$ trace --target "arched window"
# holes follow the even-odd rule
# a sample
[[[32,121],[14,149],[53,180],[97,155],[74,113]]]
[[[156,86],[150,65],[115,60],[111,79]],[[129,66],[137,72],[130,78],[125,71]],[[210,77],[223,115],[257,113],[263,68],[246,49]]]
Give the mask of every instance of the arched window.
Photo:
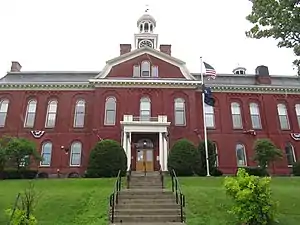
[[[241,129],[243,128],[242,119],[241,113],[240,104],[236,102],[232,102],[231,105],[231,110],[233,126],[234,129]]]
[[[219,158],[218,151],[218,147],[216,142],[213,142],[215,149],[215,158],[216,156],[215,161],[215,166],[218,167],[219,165]]]
[[[45,127],[47,128],[51,128],[55,127],[56,118],[57,110],[57,101],[55,100],[50,100],[48,103],[46,119]]]
[[[26,114],[25,116],[24,127],[34,127],[35,118],[36,114],[37,101],[35,100],[29,100],[27,104]]]
[[[52,147],[52,143],[50,142],[45,142],[44,144],[43,142],[41,154],[42,160],[40,164],[42,166],[50,166],[51,164]]]
[[[214,108],[211,106],[204,103],[205,105],[204,110],[205,108],[205,117],[206,127],[209,128],[214,128],[215,126],[215,121]]]
[[[291,143],[287,143],[285,147],[285,151],[287,159],[287,162],[289,167],[293,166],[293,165],[296,161],[296,157],[293,145]]]
[[[71,146],[70,162],[70,166],[80,166],[81,164],[81,158],[82,148],[82,144],[79,142],[73,142]]]
[[[247,166],[246,154],[245,147],[245,146],[241,144],[237,144],[236,147],[236,152],[237,162],[237,166],[240,167]]]
[[[295,107],[296,114],[299,128],[300,128],[300,104],[296,104]]]
[[[150,62],[148,61],[143,61],[141,64],[141,76],[144,77],[150,77]]]
[[[79,100],[76,102],[75,109],[74,118],[74,122],[73,126],[77,128],[81,128],[84,127],[85,117],[85,101],[83,100]]]
[[[286,105],[282,104],[278,104],[277,106],[277,110],[280,124],[280,128],[283,130],[289,130],[290,128],[290,127],[287,111]]]
[[[182,98],[176,98],[174,101],[174,107],[175,113],[174,111],[175,117],[175,125],[178,126],[185,126],[186,124],[186,119],[185,104],[185,100]]]
[[[109,97],[106,99],[105,108],[105,118],[104,125],[115,125],[116,119],[116,99],[113,97]]]
[[[149,121],[151,116],[151,102],[149,98],[148,97],[144,97],[140,99],[140,117],[141,121]]]
[[[4,127],[6,122],[7,115],[9,103],[9,100],[7,99],[5,99],[1,101],[0,104],[0,127]]]
[[[254,129],[260,129],[262,128],[261,123],[260,113],[258,104],[256,103],[250,103],[249,107],[250,109],[250,113],[252,125],[253,130]]]

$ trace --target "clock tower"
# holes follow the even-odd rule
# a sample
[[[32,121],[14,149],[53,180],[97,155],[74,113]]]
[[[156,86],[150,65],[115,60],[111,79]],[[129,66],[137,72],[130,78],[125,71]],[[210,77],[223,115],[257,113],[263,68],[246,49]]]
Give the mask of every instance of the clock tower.
[[[140,17],[137,22],[137,25],[139,32],[140,33],[134,34],[135,44],[135,49],[140,48],[145,46],[156,49],[158,45],[158,34],[156,34],[155,35],[154,30],[156,26],[156,21],[152,15],[148,14],[148,9],[146,9],[145,12],[145,14]]]

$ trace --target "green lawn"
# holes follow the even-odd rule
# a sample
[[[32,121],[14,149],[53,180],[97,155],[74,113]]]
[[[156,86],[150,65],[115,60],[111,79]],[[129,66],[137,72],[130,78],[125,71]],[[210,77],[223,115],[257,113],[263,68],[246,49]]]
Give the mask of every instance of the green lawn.
[[[36,209],[36,215],[40,225],[107,225],[108,197],[112,190],[115,179],[66,179],[56,180],[52,180],[36,180],[35,182],[37,189],[41,196]],[[187,205],[186,209],[188,225],[235,225],[234,220],[226,212],[230,206],[230,200],[226,198],[222,185],[224,178],[204,178],[194,177],[192,178],[179,178],[183,191],[186,196]],[[272,183],[275,198],[280,201],[280,217],[281,225],[298,225],[300,220],[300,197],[299,193],[300,187],[300,178],[273,178]],[[13,181],[0,181],[0,224],[5,225],[6,220],[3,211],[13,205],[16,194],[24,189],[28,182],[23,180]],[[170,181],[168,180],[168,186],[170,186]]]

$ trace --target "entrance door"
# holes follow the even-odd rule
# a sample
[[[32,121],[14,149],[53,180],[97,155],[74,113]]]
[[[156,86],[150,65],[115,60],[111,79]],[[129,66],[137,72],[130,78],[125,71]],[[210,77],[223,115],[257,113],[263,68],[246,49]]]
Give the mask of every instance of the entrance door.
[[[152,171],[154,170],[153,149],[137,149],[136,166],[136,170],[139,171],[144,171],[146,168],[146,171]]]

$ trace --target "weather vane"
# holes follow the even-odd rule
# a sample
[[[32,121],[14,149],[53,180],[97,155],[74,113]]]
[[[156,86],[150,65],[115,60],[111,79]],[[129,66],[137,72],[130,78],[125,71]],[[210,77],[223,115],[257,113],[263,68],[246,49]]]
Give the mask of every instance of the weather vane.
[[[146,8],[145,11],[146,14],[149,10],[149,5],[147,3],[145,7]]]

